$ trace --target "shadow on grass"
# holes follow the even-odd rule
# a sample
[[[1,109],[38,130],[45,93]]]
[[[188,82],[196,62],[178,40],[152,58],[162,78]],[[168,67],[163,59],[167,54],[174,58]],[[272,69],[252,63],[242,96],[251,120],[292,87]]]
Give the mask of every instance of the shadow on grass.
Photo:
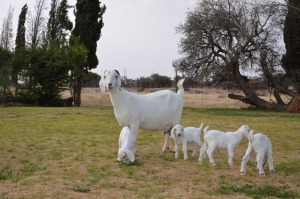
[[[123,165],[124,166],[142,166],[143,164],[143,163],[137,160],[133,161],[135,162],[129,162],[131,161],[125,162],[118,162],[122,168]]]

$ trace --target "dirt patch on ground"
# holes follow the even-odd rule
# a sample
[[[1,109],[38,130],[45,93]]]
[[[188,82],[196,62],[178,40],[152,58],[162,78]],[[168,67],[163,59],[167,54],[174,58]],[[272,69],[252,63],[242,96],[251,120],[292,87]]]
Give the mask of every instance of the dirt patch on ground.
[[[184,107],[201,108],[245,108],[250,106],[239,101],[228,98],[228,94],[232,93],[242,95],[244,94],[238,90],[230,90],[211,88],[196,88],[185,91],[184,100]],[[100,92],[99,88],[84,88],[82,92],[82,106],[112,106],[108,92]],[[269,97],[267,92],[260,91],[260,97],[268,101],[276,100]],[[140,94],[144,94],[156,91],[162,89],[147,89],[143,92],[138,92],[135,90],[130,90],[131,92],[135,92]],[[69,91],[66,91],[61,95],[65,99],[71,96]]]

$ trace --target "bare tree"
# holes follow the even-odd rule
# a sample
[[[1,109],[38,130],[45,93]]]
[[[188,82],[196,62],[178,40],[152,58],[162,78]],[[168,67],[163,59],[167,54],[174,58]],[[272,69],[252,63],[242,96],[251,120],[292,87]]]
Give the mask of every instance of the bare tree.
[[[285,109],[287,104],[281,99],[280,93],[293,97],[297,96],[295,92],[286,88],[281,84],[277,74],[283,72],[281,65],[281,49],[278,43],[282,34],[283,10],[280,4],[267,1],[227,0],[204,0],[199,2],[195,10],[189,12],[185,23],[176,28],[178,32],[184,35],[180,43],[181,53],[183,57],[173,62],[173,66],[177,69],[191,76],[210,77],[213,81],[218,82],[226,80],[232,80],[238,84],[245,96],[230,94],[229,98],[236,99],[251,105],[262,108]],[[269,102],[259,98],[255,92],[248,83],[247,74],[250,72],[262,75],[273,89],[276,102]]]
[[[42,34],[44,27],[45,19],[43,15],[43,11],[46,9],[45,6],[45,0],[36,0],[36,4],[35,6],[34,13],[29,13],[29,26],[28,30],[29,30],[28,34],[29,38],[28,41],[30,41],[30,44],[32,47],[37,46],[39,45],[42,39]]]
[[[3,19],[2,29],[0,37],[0,45],[3,49],[7,50],[11,50],[13,43],[13,22],[12,24],[13,17],[13,13],[14,9],[10,6],[8,12],[7,17]]]

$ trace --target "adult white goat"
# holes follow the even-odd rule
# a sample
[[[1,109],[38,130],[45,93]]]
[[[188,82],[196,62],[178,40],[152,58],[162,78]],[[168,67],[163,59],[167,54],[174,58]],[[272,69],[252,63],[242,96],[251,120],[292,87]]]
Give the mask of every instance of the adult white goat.
[[[253,149],[256,153],[256,159],[257,167],[259,170],[259,175],[264,176],[265,176],[265,173],[263,167],[267,160],[268,160],[269,168],[270,172],[275,172],[274,166],[273,164],[272,149],[272,145],[270,141],[266,135],[259,133],[253,135],[254,130],[251,130],[248,137],[249,141],[248,148],[242,160],[241,171],[241,175],[246,175],[246,165],[250,157],[250,153],[251,153]]]
[[[184,79],[179,80],[177,85],[179,89],[177,93],[167,90],[163,90],[155,92],[149,94],[141,95],[123,90],[121,87],[121,78],[120,73],[116,70],[112,71],[105,71],[103,76],[101,79],[99,84],[101,91],[108,89],[115,116],[118,122],[122,126],[129,126],[135,138],[137,137],[139,128],[147,130],[161,130],[166,131],[170,129],[171,125],[180,123],[183,106],[183,100],[184,92],[183,83]],[[169,133],[165,133],[165,142],[162,151],[166,151],[169,147],[169,143],[170,137]]]
[[[204,130],[204,146],[201,148],[200,153],[199,160],[200,164],[202,163],[206,153],[207,152],[211,166],[216,166],[216,165],[213,158],[213,153],[215,149],[226,149],[227,147],[228,153],[228,163],[231,168],[233,165],[234,149],[240,142],[244,136],[248,137],[248,136],[250,129],[247,125],[243,125],[235,132],[226,132],[226,133],[216,130],[209,130],[208,132],[208,125]]]
[[[127,126],[126,126],[122,128],[119,138],[119,145],[118,156],[117,160],[120,161],[124,161],[125,157],[127,156],[130,161],[134,163],[136,151],[135,142],[134,138],[129,127]]]
[[[188,144],[193,142],[194,148],[192,155],[193,159],[197,154],[197,152],[203,145],[201,141],[201,133],[203,128],[203,124],[202,122],[199,128],[193,127],[187,127],[183,128],[183,126],[179,124],[177,124],[172,128],[171,133],[171,138],[173,138],[175,143],[175,159],[178,159],[179,153],[179,146],[182,145],[182,150],[184,154],[184,160],[187,160],[188,158]]]

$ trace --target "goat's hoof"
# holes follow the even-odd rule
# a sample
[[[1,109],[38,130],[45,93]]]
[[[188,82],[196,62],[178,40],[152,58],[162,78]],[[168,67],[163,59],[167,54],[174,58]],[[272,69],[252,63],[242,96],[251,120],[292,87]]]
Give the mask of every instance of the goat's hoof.
[[[245,176],[246,174],[246,172],[240,172],[240,175]]]
[[[259,174],[261,177],[265,177],[266,176],[265,173],[261,173]]]
[[[275,173],[275,169],[273,169],[269,171],[272,173]]]
[[[212,166],[210,167],[216,167],[216,164],[214,163],[209,164]]]

